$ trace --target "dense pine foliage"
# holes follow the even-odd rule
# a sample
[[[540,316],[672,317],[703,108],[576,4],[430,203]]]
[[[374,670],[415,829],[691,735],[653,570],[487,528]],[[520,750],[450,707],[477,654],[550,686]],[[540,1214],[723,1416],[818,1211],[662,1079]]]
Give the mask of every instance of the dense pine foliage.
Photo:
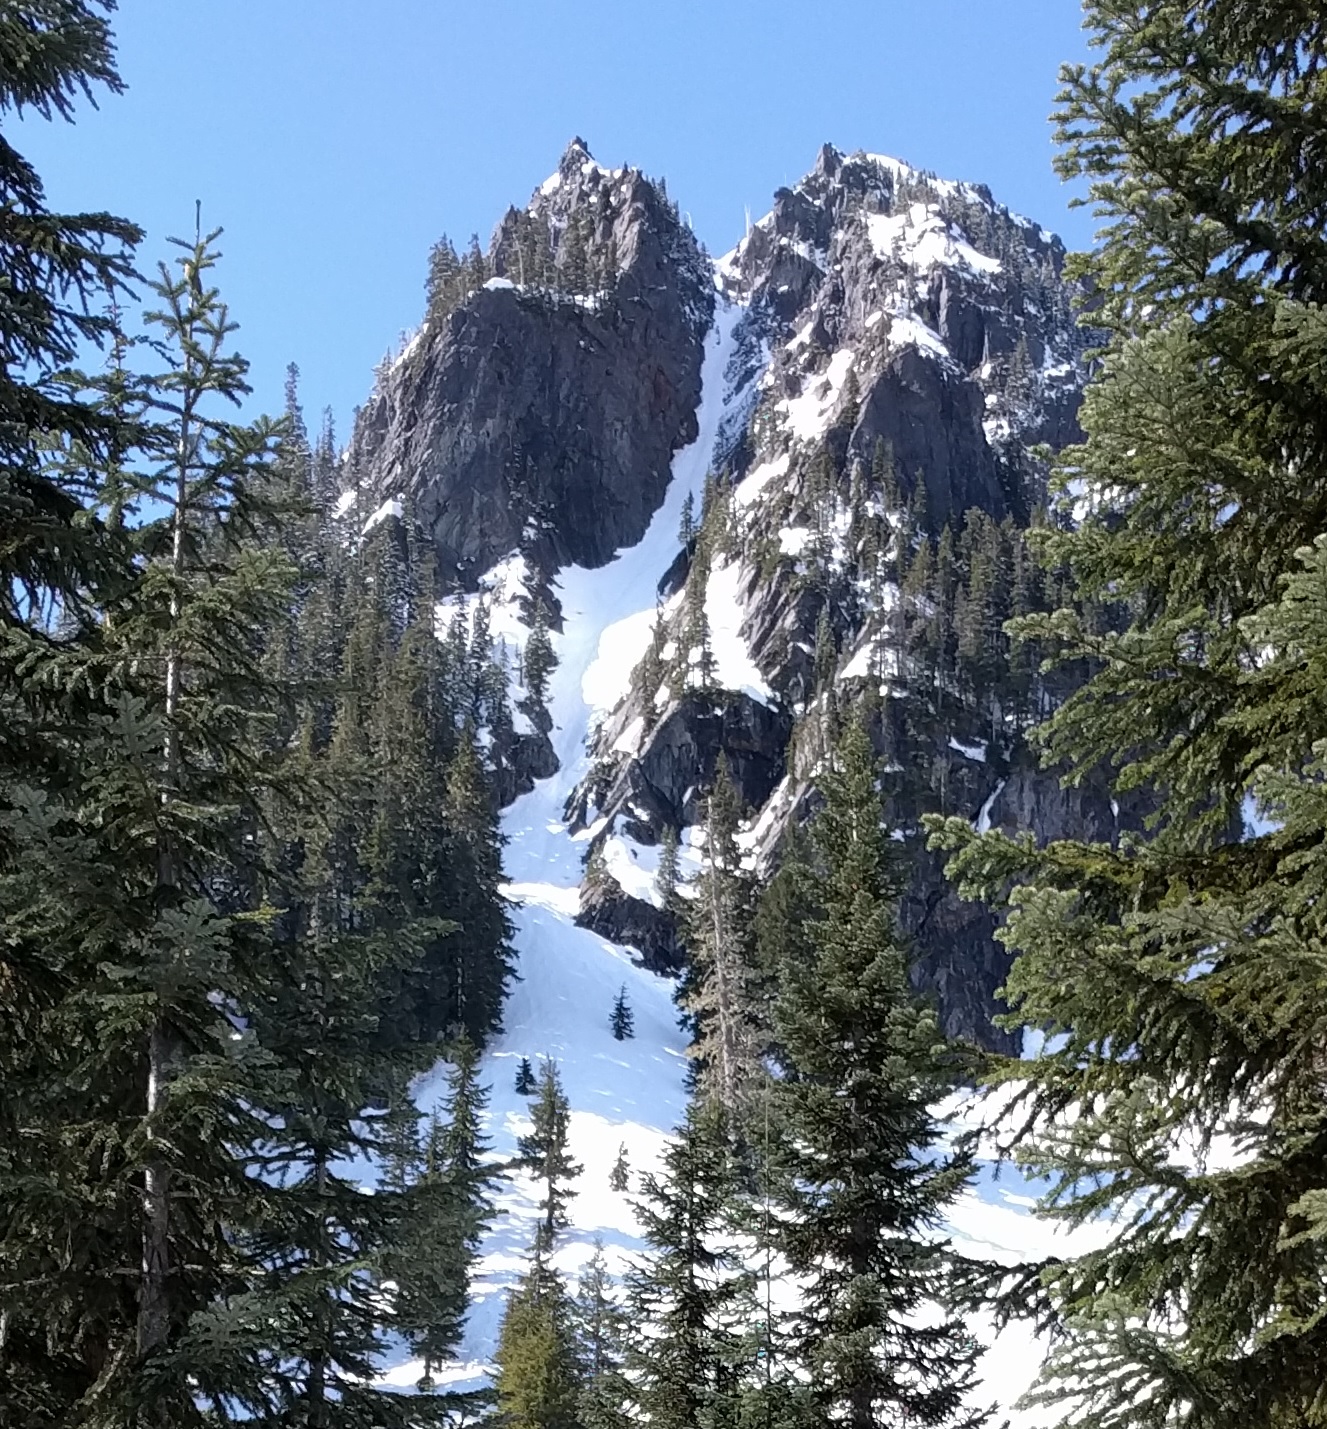
[[[1047,756],[1079,775],[1106,764],[1119,791],[1143,791],[1155,810],[1148,835],[1088,846],[975,835],[952,821],[937,830],[971,891],[1010,908],[1006,938],[1018,955],[1008,987],[1018,1018],[1057,1038],[1036,1062],[1007,1069],[1017,1095],[1016,1154],[1051,1180],[1045,1211],[1074,1224],[1113,1212],[1119,1232],[1106,1250],[1047,1268],[1048,1312],[1063,1331],[1044,1397],[1083,1426],[1306,1426],[1327,1424],[1327,1275],[1322,892],[1324,408],[1327,264],[1322,168],[1307,157],[1320,149],[1327,32],[1317,10],[1267,3],[1091,4],[1086,9],[1102,58],[1065,72],[1059,115],[1063,173],[1086,179],[1105,226],[1101,248],[1087,261],[1109,343],[1083,413],[1086,442],[1064,455],[1059,476],[1081,519],[1046,536],[1047,556],[1074,573],[1062,608],[1022,629],[1095,671],[1039,732]]]
[[[390,1329],[415,1337],[435,1365],[455,1342],[484,1209],[473,1048],[458,1046],[448,1118],[421,1138],[405,1084],[460,1036],[479,1044],[498,1025],[509,962],[493,798],[474,720],[476,661],[436,640],[433,577],[402,527],[348,540],[330,511],[337,478],[330,431],[307,441],[292,380],[284,421],[235,422],[247,375],[216,280],[218,234],[200,231],[152,276],[132,274],[133,226],[108,216],[47,213],[37,175],[6,145],[4,285],[4,622],[0,682],[5,744],[0,779],[0,1002],[5,1020],[0,1242],[0,1362],[4,1422],[35,1426],[262,1423],[401,1425],[433,1421],[439,1402],[385,1395],[372,1381]],[[20,9],[0,27],[0,103],[66,116],[78,91],[117,84],[103,6],[61,0]],[[383,1272],[408,1257],[428,1273],[391,1291]],[[397,1169],[367,1195],[365,1164]],[[98,366],[87,376],[70,365],[87,354]]]

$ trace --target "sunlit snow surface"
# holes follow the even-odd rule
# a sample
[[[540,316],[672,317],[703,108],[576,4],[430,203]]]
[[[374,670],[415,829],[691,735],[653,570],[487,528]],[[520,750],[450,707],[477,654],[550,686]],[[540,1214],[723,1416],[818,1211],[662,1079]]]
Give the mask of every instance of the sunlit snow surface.
[[[572,1277],[589,1258],[595,1236],[602,1237],[615,1272],[642,1250],[628,1196],[610,1191],[607,1178],[623,1143],[633,1176],[656,1167],[665,1140],[684,1112],[685,1042],[672,1001],[673,984],[635,966],[628,952],[574,925],[587,833],[569,834],[563,805],[586,771],[590,727],[625,694],[629,673],[650,635],[658,577],[674,558],[683,504],[688,492],[698,501],[725,412],[736,398],[724,381],[742,308],[721,301],[706,345],[697,440],[675,456],[668,493],[641,543],[599,570],[565,569],[557,579],[565,630],[554,638],[559,661],[549,690],[559,771],[504,812],[506,892],[511,900],[519,974],[506,1003],[503,1032],[493,1039],[483,1061],[483,1080],[492,1087],[486,1130],[497,1158],[511,1157],[528,1123],[529,1101],[513,1092],[519,1058],[556,1058],[571,1105],[571,1152],[585,1167],[568,1210],[574,1227],[560,1236],[554,1262]],[[506,1290],[521,1272],[537,1219],[537,1191],[527,1177],[501,1182],[496,1220],[481,1249],[461,1359],[435,1377],[441,1387],[476,1387],[488,1377]],[[977,1183],[959,1199],[951,1218],[953,1241],[966,1252],[1008,1262],[1070,1248],[1028,1214],[1035,1194],[1007,1167],[997,1180],[987,1165]],[[981,1401],[1009,1408],[1034,1378],[1041,1352],[1025,1329],[1007,1330],[984,1358]],[[639,896],[649,897],[656,854],[617,836],[605,848],[613,872]],[[617,1043],[609,1030],[610,1005],[623,983],[635,1017],[635,1038]],[[441,1066],[418,1087],[418,1103],[428,1112],[443,1092]],[[385,1382],[405,1388],[419,1380],[418,1361],[397,1363],[385,1373]],[[742,670],[738,684],[765,695],[758,670]],[[1032,1429],[1044,1416],[1014,1412],[1012,1429]],[[1081,1240],[1083,1246],[1101,1241],[1104,1231]]]

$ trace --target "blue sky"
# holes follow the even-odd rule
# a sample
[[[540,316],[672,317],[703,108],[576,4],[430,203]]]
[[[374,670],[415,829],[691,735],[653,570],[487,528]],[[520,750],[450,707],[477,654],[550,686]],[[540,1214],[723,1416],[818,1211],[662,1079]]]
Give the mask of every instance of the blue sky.
[[[1051,111],[1059,62],[1086,57],[1078,6],[1071,0],[680,0],[664,5],[626,0],[123,0],[114,21],[127,94],[82,108],[76,126],[24,123],[16,141],[40,169],[54,205],[112,209],[147,228],[142,267],[166,253],[165,236],[191,230],[195,197],[202,200],[204,223],[225,226],[219,281],[241,327],[236,343],[252,363],[256,407],[279,409],[285,363],[299,363],[307,411],[332,406],[342,438],[354,406],[368,394],[374,365],[420,317],[426,252],[438,234],[487,236],[508,203],[523,203],[577,133],[603,163],[632,163],[663,177],[705,243],[718,254],[742,236],[745,209],[760,217],[774,189],[808,171],[822,142],[892,154],[948,177],[987,182],[999,199],[1084,247],[1092,225],[1051,170]]]

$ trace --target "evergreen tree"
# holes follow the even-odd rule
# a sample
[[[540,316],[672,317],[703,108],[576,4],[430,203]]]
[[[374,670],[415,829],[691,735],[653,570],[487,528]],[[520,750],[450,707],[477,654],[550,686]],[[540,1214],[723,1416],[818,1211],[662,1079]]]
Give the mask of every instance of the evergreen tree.
[[[851,723],[822,782],[823,805],[812,824],[813,961],[785,967],[775,1012],[783,1074],[770,1088],[779,1141],[775,1242],[802,1288],[788,1328],[794,1353],[822,1415],[868,1429],[881,1424],[976,1425],[986,1417],[962,1407],[979,1349],[958,1319],[918,1320],[920,1306],[944,1295],[945,1258],[933,1232],[973,1171],[969,1150],[942,1150],[943,1128],[931,1108],[954,1084],[959,1067],[942,1045],[935,1014],[915,1000],[896,923],[903,874],[882,820],[873,751],[863,726]]]
[[[491,1216],[491,1176],[482,1159],[486,1146],[481,1131],[481,1119],[489,1096],[478,1083],[478,1053],[466,1037],[451,1047],[446,1090],[440,1115],[433,1116],[417,1176],[410,1180],[403,1229],[387,1272],[397,1285],[394,1322],[424,1364],[423,1383],[430,1384],[433,1370],[452,1356],[459,1342],[468,1300],[468,1278],[480,1240]]]
[[[696,534],[695,504],[693,491],[688,491],[683,502],[678,536],[679,544],[685,549],[689,549]]]
[[[132,275],[132,252],[142,233],[135,225],[105,213],[59,214],[47,209],[41,180],[30,163],[8,143],[0,159],[0,193],[12,219],[0,237],[0,269],[8,278],[0,295],[0,323],[5,335],[0,381],[0,522],[6,536],[0,566],[6,685],[16,678],[19,653],[41,654],[32,632],[87,616],[88,583],[116,578],[121,558],[105,522],[82,520],[84,510],[99,496],[94,472],[135,438],[132,410],[76,391],[61,377],[86,343],[104,348],[117,340],[117,305]],[[50,0],[18,5],[0,40],[0,113],[28,112],[71,120],[76,99],[97,89],[122,90],[104,9],[96,0]],[[82,472],[43,461],[42,449],[55,441],[70,444],[85,457]],[[22,739],[2,745],[7,761],[22,754]]]
[[[579,1357],[583,1377],[578,1403],[578,1417],[581,1429],[624,1429],[630,1421],[627,1411],[630,1390],[623,1374],[626,1316],[615,1295],[612,1278],[608,1271],[602,1239],[595,1238],[593,1255],[581,1275],[573,1305]]]
[[[688,1051],[694,1062],[695,1083],[700,1096],[740,1120],[751,1094],[763,1075],[760,1032],[753,1002],[753,953],[751,929],[756,884],[744,866],[736,837],[740,823],[740,800],[722,755],[707,805],[702,874],[695,884],[696,894],[686,910],[686,942],[690,960],[676,996],[688,1019],[693,1038]]]
[[[627,1158],[625,1143],[621,1143],[615,1160],[610,1172],[609,1185],[612,1190],[619,1193],[627,1191],[630,1185],[630,1170]]]
[[[560,1277],[547,1261],[552,1238],[542,1224],[536,1235],[529,1268],[516,1289],[509,1295],[495,1354],[498,1370],[494,1385],[501,1422],[515,1429],[581,1429],[578,1412],[582,1378],[571,1303]]]
[[[115,852],[78,813],[85,774],[79,746],[103,728],[116,697],[96,697],[100,611],[131,581],[131,555],[117,506],[93,515],[106,468],[117,468],[143,437],[129,393],[116,307],[125,294],[140,229],[108,214],[51,212],[35,167],[16,149],[18,127],[10,124],[0,151],[0,332],[0,715],[0,1012],[6,1025],[0,1057],[0,1199],[7,1211],[0,1228],[0,1373],[8,1415],[36,1429],[67,1422],[76,1402],[132,1351],[133,1279],[106,1272],[122,1252],[106,1216],[91,1213],[114,1197],[115,1158],[90,1156],[81,1139],[116,1134],[102,1095],[115,1084],[85,1070],[100,1034],[85,995],[101,956],[89,945],[81,954],[68,935],[81,906],[94,921],[102,918],[96,872]],[[0,113],[71,119],[78,95],[121,90],[103,4],[64,1],[11,6],[0,32]],[[85,347],[110,349],[112,386],[82,392],[62,377]],[[135,1069],[121,1059],[102,1064],[123,1083]]]
[[[635,1329],[625,1358],[637,1413],[662,1429],[685,1429],[698,1424],[725,1426],[739,1423],[744,1371],[750,1366],[744,1331],[750,1317],[749,1289],[737,1236],[737,1171],[725,1117],[720,1107],[692,1107],[665,1155],[663,1173],[644,1175],[637,1211],[649,1256],[628,1274],[628,1311]]]
[[[521,1095],[530,1095],[536,1090],[537,1080],[528,1057],[522,1057],[515,1076],[515,1091]]]
[[[670,825],[666,825],[661,834],[659,860],[655,875],[654,886],[664,912],[677,912],[679,896],[678,891],[681,881],[677,831]]]
[[[1141,795],[1152,809],[1148,836],[1047,846],[942,827],[968,891],[1012,906],[1005,937],[1017,956],[1006,988],[1018,1020],[1063,1037],[1022,1070],[1020,1157],[1051,1182],[1042,1207],[1071,1224],[1116,1214],[1120,1230],[1102,1251],[1055,1267],[1050,1306],[1067,1327],[1043,1393],[1082,1426],[1324,1424],[1321,1365],[1327,1350],[1321,1155],[1327,1124],[1321,1092],[1320,897],[1312,892],[1323,828],[1317,804],[1322,667],[1315,656],[1320,560],[1313,547],[1327,516],[1327,443],[1317,417],[1327,386],[1320,305],[1327,296],[1327,238],[1313,214],[1323,200],[1323,175],[1293,157],[1320,141],[1319,78],[1326,56],[1321,19],[1264,5],[1164,4],[1137,24],[1116,5],[1086,7],[1100,62],[1064,70],[1059,117],[1063,173],[1086,176],[1106,228],[1087,266],[1108,348],[1081,413],[1086,442],[1064,454],[1061,482],[1080,481],[1075,528],[1046,531],[1044,569],[1073,572],[1065,609],[1022,626],[1091,675],[1037,733],[1046,756],[1075,781],[1111,767],[1117,793]],[[1249,797],[1281,828],[1240,830]],[[1234,1140],[1235,1161],[1212,1155],[1220,1136]]]
[[[560,272],[565,290],[573,294],[582,295],[589,291],[588,245],[588,216],[584,210],[578,209],[568,219],[560,247]]]
[[[524,649],[524,673],[525,683],[533,709],[531,713],[545,711],[549,679],[557,663],[549,631],[548,612],[541,600],[535,600],[529,636]]]
[[[616,996],[610,1017],[610,1025],[614,1038],[620,1041],[634,1037],[634,1015],[626,998],[626,988],[624,983]]]
[[[545,1059],[538,1081],[536,1098],[531,1109],[532,1128],[530,1133],[518,1139],[518,1150],[522,1165],[542,1184],[543,1194],[540,1204],[544,1216],[543,1229],[550,1248],[556,1232],[568,1224],[565,1206],[574,1194],[568,1184],[581,1174],[583,1167],[572,1159],[569,1148],[570,1107],[561,1085],[556,1063]]]

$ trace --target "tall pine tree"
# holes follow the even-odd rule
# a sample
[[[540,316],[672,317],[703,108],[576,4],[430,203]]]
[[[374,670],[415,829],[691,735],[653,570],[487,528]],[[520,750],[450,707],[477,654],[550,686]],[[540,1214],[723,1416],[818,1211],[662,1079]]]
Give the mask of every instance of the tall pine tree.
[[[1327,296],[1324,174],[1299,158],[1324,139],[1320,92],[1327,37],[1319,14],[1267,3],[1155,5],[1141,13],[1095,2],[1086,7],[1100,61],[1063,70],[1059,117],[1063,172],[1086,177],[1104,225],[1100,249],[1086,261],[1109,348],[1083,407],[1084,444],[1065,454],[1061,481],[1077,480],[1077,524],[1048,538],[1048,563],[1074,574],[1067,608],[1023,627],[1069,658],[1090,660],[1091,677],[1038,731],[1046,756],[1074,781],[1113,765],[1116,793],[1151,806],[1148,836],[1076,844],[975,837],[951,820],[939,833],[969,891],[1012,906],[1005,936],[1017,956],[1007,987],[1017,1018],[1058,1037],[1036,1061],[1007,1071],[1022,1089],[1017,1154],[1051,1181],[1042,1209],[1073,1224],[1114,1214],[1118,1231],[1108,1247],[1048,1271],[1052,1305],[1067,1327],[1042,1393],[1083,1426],[1321,1425],[1327,1422],[1321,1366],[1327,1353],[1327,1242],[1321,1234],[1327,1116],[1322,1095],[1322,901],[1314,891],[1323,817],[1317,803],[1324,685],[1315,629],[1321,562],[1312,545],[1327,521],[1327,435],[1319,418],[1327,385],[1320,306]]]
[[[946,1149],[933,1105],[952,1089],[960,1067],[944,1048],[935,1013],[917,1002],[896,920],[903,873],[883,819],[873,749],[860,719],[851,722],[822,780],[824,802],[811,825],[811,961],[785,965],[775,1011],[782,1073],[771,1089],[778,1138],[774,1242],[801,1286],[788,1329],[793,1353],[823,1415],[865,1429],[886,1425],[965,1426],[980,1424],[986,1416],[963,1407],[979,1348],[959,1319],[920,1313],[947,1291],[945,1253],[937,1234],[943,1214],[973,1173],[968,1151]]]

